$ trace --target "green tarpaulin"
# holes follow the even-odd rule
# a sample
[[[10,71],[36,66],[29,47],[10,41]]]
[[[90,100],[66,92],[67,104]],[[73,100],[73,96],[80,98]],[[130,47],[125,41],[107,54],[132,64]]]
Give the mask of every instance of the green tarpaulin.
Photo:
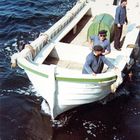
[[[98,35],[98,32],[101,30],[107,30],[107,38],[111,41],[113,40],[114,28],[114,19],[111,15],[104,13],[96,16],[95,17],[93,20],[93,21],[88,30],[87,37],[88,38],[93,35]]]

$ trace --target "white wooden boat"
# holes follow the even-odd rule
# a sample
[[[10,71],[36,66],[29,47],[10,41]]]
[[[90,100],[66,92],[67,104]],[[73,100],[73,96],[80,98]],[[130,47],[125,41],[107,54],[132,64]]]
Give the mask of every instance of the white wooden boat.
[[[29,45],[25,45],[27,47],[20,52],[12,56],[12,63],[17,62],[18,66],[24,69],[33,85],[38,93],[48,102],[50,109],[52,119],[53,119],[60,114],[68,110],[81,105],[101,100],[107,96],[113,91],[115,91],[122,82],[121,74],[126,66],[127,65],[131,66],[132,59],[130,57],[134,47],[127,47],[131,44],[136,44],[136,42],[139,30],[136,28],[136,24],[132,21],[130,26],[131,26],[125,37],[124,43],[122,47],[122,51],[116,51],[113,47],[111,53],[107,57],[111,62],[119,68],[118,74],[113,70],[109,71],[107,70],[104,72],[95,76],[88,74],[82,74],[82,67],[85,61],[87,54],[91,51],[88,46],[87,39],[87,35],[88,29],[96,15],[102,13],[112,14],[114,17],[115,9],[116,7],[110,4],[102,4],[100,6],[98,2],[82,0],[77,2],[75,6],[63,17],[55,24],[49,29],[43,33],[35,40]]]

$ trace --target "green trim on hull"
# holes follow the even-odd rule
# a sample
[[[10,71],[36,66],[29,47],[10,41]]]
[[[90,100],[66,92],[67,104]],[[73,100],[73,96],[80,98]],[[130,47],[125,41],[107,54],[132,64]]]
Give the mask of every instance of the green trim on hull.
[[[95,83],[103,82],[107,81],[116,80],[117,76],[114,76],[106,78],[95,79],[91,79],[87,78],[89,79],[85,78],[71,78],[61,77],[57,77],[55,78],[59,81],[63,81],[74,82],[97,82]]]
[[[75,82],[96,82],[96,83],[108,81],[114,80],[115,81],[117,77],[118,76],[110,76],[112,77],[104,78],[97,79],[83,78],[74,78],[60,77],[56,77],[56,80],[60,81]],[[18,61],[18,65],[24,69],[38,75],[43,77],[47,78],[50,77],[46,74],[39,72],[38,71],[28,67],[19,62]]]
[[[19,62],[18,61],[18,65],[24,69],[29,71],[40,76],[47,78],[50,77],[48,75],[37,71],[37,70],[32,69],[24,65]]]

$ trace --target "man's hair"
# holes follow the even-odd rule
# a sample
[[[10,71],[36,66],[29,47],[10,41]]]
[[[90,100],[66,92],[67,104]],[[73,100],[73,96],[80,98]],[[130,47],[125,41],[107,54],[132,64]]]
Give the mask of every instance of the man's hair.
[[[103,51],[103,47],[100,45],[95,45],[93,48],[94,51],[101,51],[102,52]]]
[[[107,34],[107,30],[100,30],[98,34],[105,34],[106,35]]]
[[[126,2],[128,1],[126,0],[121,0],[121,3]]]

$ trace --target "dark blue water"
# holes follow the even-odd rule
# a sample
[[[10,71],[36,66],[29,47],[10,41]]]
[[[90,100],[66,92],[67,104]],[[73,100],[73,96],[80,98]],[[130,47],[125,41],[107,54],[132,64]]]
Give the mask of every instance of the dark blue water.
[[[19,46],[20,42],[30,42],[36,38],[37,38],[40,33],[45,31],[57,21],[75,4],[76,0],[37,0],[39,1],[31,0],[0,0],[0,140],[139,140],[140,138],[140,85],[140,65],[139,61],[132,69],[133,73],[132,81],[126,79],[124,83],[116,93],[108,99],[108,103],[95,103],[74,109],[60,116],[59,120],[52,122],[49,115],[47,113],[48,109],[43,99],[35,91],[23,70],[19,68],[13,69],[10,68],[10,56],[15,52]]]

